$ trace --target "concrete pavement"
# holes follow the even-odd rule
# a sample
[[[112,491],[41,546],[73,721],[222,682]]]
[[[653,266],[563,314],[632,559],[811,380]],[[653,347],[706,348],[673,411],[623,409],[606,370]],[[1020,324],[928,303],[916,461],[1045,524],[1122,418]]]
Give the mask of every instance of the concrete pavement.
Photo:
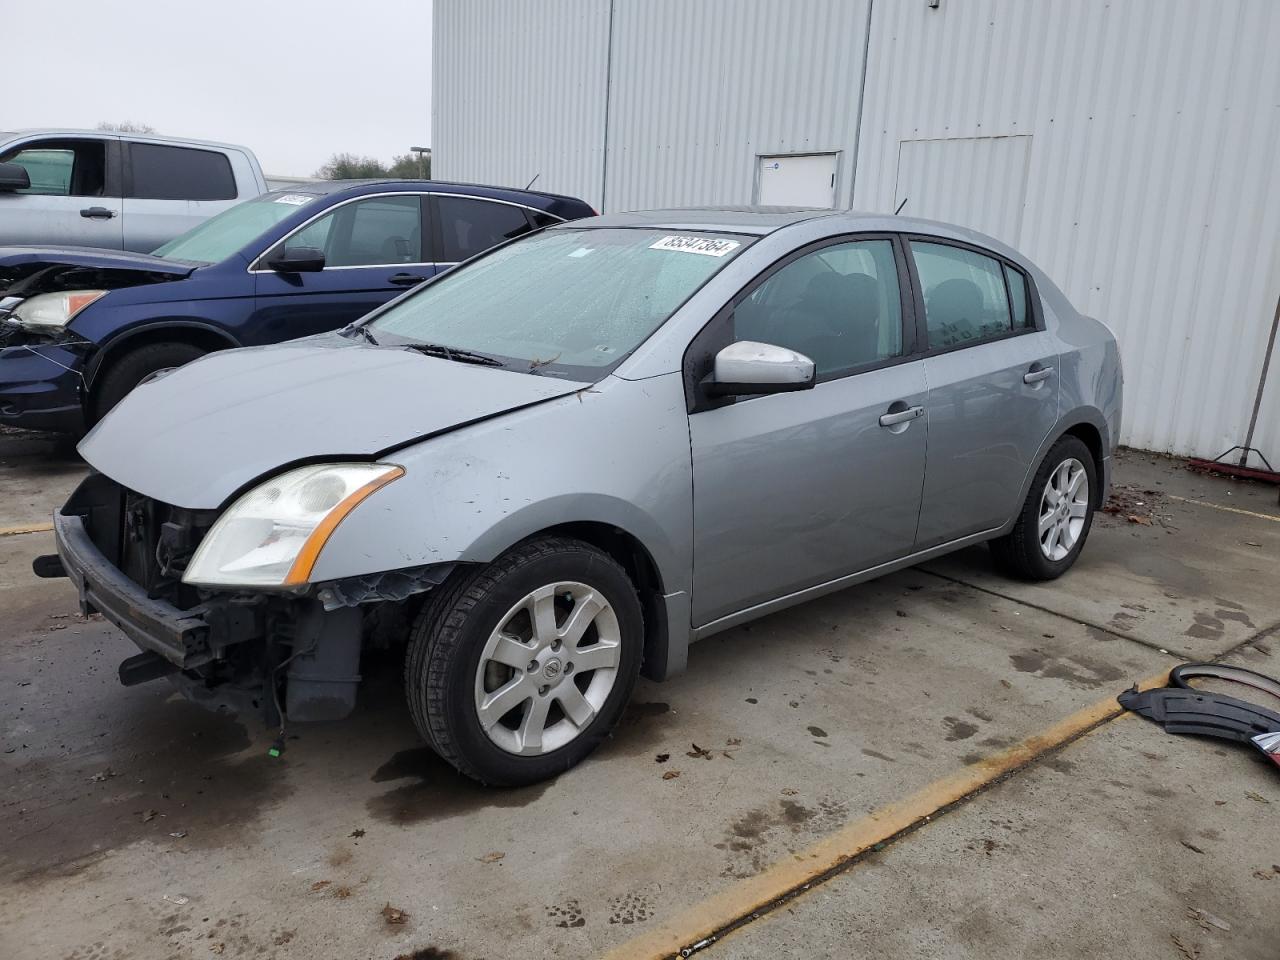
[[[750,885],[877,811],[1013,748],[1064,718],[1176,663],[1176,653],[1210,657],[1232,648],[1279,673],[1268,631],[1280,622],[1280,527],[1271,490],[1189,475],[1172,462],[1128,455],[1116,471],[1124,513],[1099,519],[1078,568],[1055,585],[1015,585],[996,576],[981,549],[864,585],[707,640],[692,649],[688,673],[662,686],[642,681],[619,733],[586,764],[551,783],[517,791],[487,791],[457,777],[418,741],[403,704],[397,658],[362,665],[369,679],[357,718],[341,724],[297,727],[281,760],[265,755],[272,736],[254,720],[207,715],[156,684],[122,689],[113,672],[132,646],[101,622],[80,622],[67,584],[32,579],[28,558],[49,549],[47,533],[0,537],[0,605],[6,626],[0,667],[0,956],[21,958],[280,957],[553,957],[644,954],[644,939],[710,898],[751,911]],[[1251,871],[1280,861],[1273,811],[1280,808],[1280,778],[1230,746],[1171,737],[1139,719],[1107,722],[1058,754],[1030,766],[707,950],[740,956],[846,955],[857,941],[879,956],[1069,956],[1109,943],[1132,955],[1182,957],[1170,936],[1242,957],[1275,955],[1261,899],[1280,890],[1280,876],[1259,880]],[[39,495],[8,498],[10,490],[39,489],[37,457],[7,456],[0,441],[0,527],[39,517]],[[1207,910],[1232,930],[1187,928],[1182,907]],[[69,462],[42,505],[75,475]],[[1260,514],[1220,511],[1192,499]]]

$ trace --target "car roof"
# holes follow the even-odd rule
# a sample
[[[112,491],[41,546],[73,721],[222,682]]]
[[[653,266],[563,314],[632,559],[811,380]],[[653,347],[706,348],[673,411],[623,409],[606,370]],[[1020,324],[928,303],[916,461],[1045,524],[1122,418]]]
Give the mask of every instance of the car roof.
[[[281,186],[267,196],[295,194],[317,196],[329,196],[345,192],[352,196],[409,190],[447,193],[511,201],[535,208],[553,210],[565,204],[579,205],[586,209],[584,201],[571,197],[545,192],[486,185],[422,179],[373,178],[345,180],[312,180]]]
[[[662,209],[610,214],[575,222],[574,226],[593,227],[643,227],[718,231],[764,235],[797,222],[836,215],[837,211],[799,207],[741,206],[721,206]]]
[[[91,137],[125,137],[133,141],[202,146],[249,151],[244,145],[179,136],[169,136],[153,133],[138,133],[108,129],[60,128],[22,128],[10,131],[0,132],[0,142],[33,136],[78,138]]]
[[[792,207],[742,206],[724,206],[638,211],[604,215],[575,221],[553,228],[637,227],[735,233],[764,236],[797,223],[822,219],[830,229],[830,234],[872,232],[912,233],[962,241],[986,248],[1027,265],[1026,258],[1004,243],[992,237],[962,226],[927,219],[863,211]]]

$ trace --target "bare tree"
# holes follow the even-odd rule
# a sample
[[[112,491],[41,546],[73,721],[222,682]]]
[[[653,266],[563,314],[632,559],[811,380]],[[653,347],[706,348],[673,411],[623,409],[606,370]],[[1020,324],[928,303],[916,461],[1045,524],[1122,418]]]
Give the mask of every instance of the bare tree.
[[[96,126],[96,130],[115,132],[145,134],[152,134],[156,132],[154,127],[147,124],[127,120],[119,123],[107,122],[99,122]]]

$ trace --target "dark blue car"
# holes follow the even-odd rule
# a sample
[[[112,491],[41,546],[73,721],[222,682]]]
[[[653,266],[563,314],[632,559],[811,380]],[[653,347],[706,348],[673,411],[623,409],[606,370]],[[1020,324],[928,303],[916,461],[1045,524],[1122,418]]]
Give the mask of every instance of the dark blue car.
[[[220,349],[284,341],[342,327],[443,270],[498,243],[557,222],[591,216],[595,212],[582,200],[544,193],[430,181],[320,182],[267,194],[226,211],[147,255],[92,248],[0,247],[0,423],[69,433],[83,432],[148,375]]]

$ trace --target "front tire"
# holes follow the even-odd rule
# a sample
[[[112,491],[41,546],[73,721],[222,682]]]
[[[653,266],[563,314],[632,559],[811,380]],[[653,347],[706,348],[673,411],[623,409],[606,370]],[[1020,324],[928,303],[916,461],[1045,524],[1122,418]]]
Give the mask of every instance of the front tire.
[[[488,785],[517,786],[545,780],[579,763],[610,733],[630,696],[640,665],[643,637],[642,610],[633,584],[617,561],[591,545],[567,538],[547,537],[520,543],[489,565],[457,572],[421,611],[413,627],[406,662],[406,694],[415,725],[435,750],[462,773]]]
[[[204,355],[206,351],[192,344],[179,342],[164,342],[144,345],[128,352],[110,364],[103,374],[90,406],[90,424],[96,423],[147,377],[162,370],[181,366]]]
[[[1053,445],[1037,471],[1013,529],[1007,536],[991,541],[990,548],[998,566],[1009,575],[1022,580],[1043,581],[1059,577],[1071,567],[1079,556],[1091,528],[1097,487],[1097,468],[1089,448],[1076,436],[1064,436]]]

